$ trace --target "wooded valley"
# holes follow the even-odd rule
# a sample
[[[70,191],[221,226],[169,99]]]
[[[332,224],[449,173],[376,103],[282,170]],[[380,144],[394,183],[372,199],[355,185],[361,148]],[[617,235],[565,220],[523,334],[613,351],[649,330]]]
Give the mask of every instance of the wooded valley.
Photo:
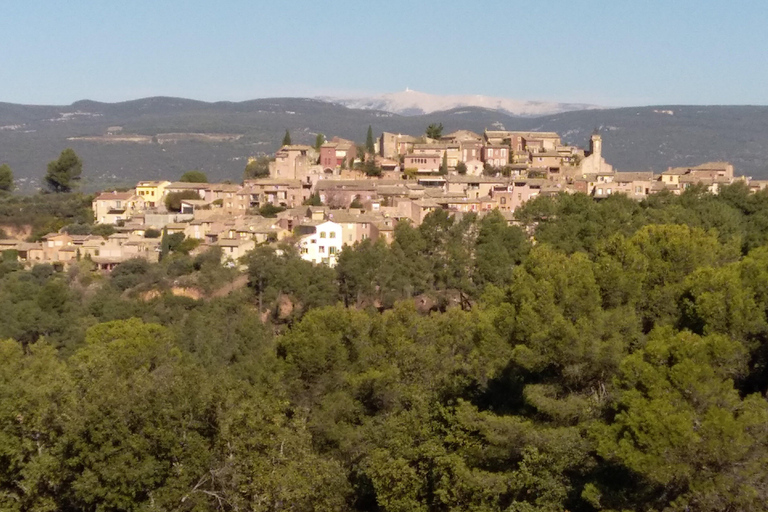
[[[334,269],[303,262],[292,247],[260,246],[246,258],[247,272],[222,266],[216,251],[190,256],[182,244],[170,247],[158,265],[132,259],[107,274],[96,273],[86,258],[62,272],[46,264],[25,269],[7,252],[0,264],[0,445],[0,509],[10,511],[520,511],[761,511],[768,499],[768,191],[752,193],[739,182],[713,196],[694,186],[679,196],[661,192],[640,203],[618,194],[599,201],[582,194],[537,197],[516,212],[518,225],[509,225],[499,212],[455,218],[444,211],[432,212],[417,229],[401,221],[391,244],[367,240],[343,251]],[[0,226],[27,225],[33,236],[69,225],[88,230],[88,199],[76,194],[60,194],[43,209],[36,197],[0,199]]]

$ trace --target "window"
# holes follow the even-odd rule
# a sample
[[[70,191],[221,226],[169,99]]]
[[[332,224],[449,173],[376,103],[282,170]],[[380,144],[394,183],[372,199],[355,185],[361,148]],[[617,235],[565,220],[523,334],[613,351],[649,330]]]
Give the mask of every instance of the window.
[[[610,195],[612,193],[612,189],[610,188],[608,188],[607,191],[607,195]]]
[[[602,195],[603,190],[601,189],[603,188],[598,188],[596,194],[598,195]]]
[[[320,238],[326,238],[326,232],[320,232]]]
[[[506,203],[506,197],[501,197],[500,200],[500,204],[505,205]]]
[[[325,253],[325,247],[323,246],[319,246],[319,251],[317,252],[321,253]]]
[[[329,248],[329,254],[334,255],[332,254],[336,254],[337,248],[332,246],[330,247]]]
[[[334,238],[336,237],[336,233],[334,232],[329,232],[329,238]]]

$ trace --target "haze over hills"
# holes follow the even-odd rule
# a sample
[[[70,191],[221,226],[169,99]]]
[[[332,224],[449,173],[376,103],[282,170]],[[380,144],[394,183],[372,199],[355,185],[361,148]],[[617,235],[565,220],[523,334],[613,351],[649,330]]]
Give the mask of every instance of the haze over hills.
[[[601,108],[594,105],[575,103],[567,103],[532,101],[528,101],[478,95],[436,95],[412,90],[408,88],[404,91],[374,96],[345,98],[321,97],[317,99],[334,102],[355,109],[380,110],[407,116],[419,115],[465,107],[477,107],[500,111],[512,116],[530,117],[554,114],[569,111]]]
[[[485,129],[536,130],[558,131],[566,142],[584,146],[596,127],[603,133],[605,158],[619,170],[665,170],[670,166],[695,165],[706,161],[723,160],[733,162],[737,173],[768,179],[768,106],[666,106],[578,110],[537,117],[512,116],[496,109],[467,107],[407,116],[379,110],[356,109],[317,99],[295,98],[274,98],[237,102],[210,103],[178,98],[155,97],[117,103],[80,101],[68,106],[34,106],[0,103],[0,161],[11,165],[21,191],[35,191],[49,161],[55,159],[64,147],[72,147],[84,161],[84,191],[130,185],[141,179],[177,178],[186,170],[201,169],[213,180],[240,180],[248,156],[274,153],[288,128],[295,143],[313,143],[317,132],[363,142],[369,124],[377,135],[384,131],[420,135],[430,123],[443,123],[446,132],[464,128],[481,133]]]

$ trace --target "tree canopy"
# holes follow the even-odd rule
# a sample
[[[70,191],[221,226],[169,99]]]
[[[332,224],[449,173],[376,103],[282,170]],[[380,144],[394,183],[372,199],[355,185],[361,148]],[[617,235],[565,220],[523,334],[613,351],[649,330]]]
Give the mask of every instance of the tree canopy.
[[[315,150],[319,151],[322,145],[325,143],[326,139],[324,135],[325,134],[319,133],[316,136],[314,146]]]
[[[0,167],[0,192],[12,192],[14,188],[14,182],[13,173],[9,165],[3,163]]]
[[[203,172],[198,170],[190,170],[183,173],[179,180],[179,181],[183,182],[196,183],[208,183],[207,175]]]
[[[432,123],[427,127],[426,132],[426,137],[433,139],[438,139],[442,136],[443,128],[442,123]]]
[[[762,511],[768,498],[768,248],[768,192],[752,193],[734,184],[716,196],[697,189],[636,202],[616,195],[597,202],[582,194],[540,196],[519,209],[513,224],[507,211],[457,215],[437,209],[419,225],[397,222],[391,241],[365,239],[343,249],[334,268],[305,262],[295,245],[263,244],[239,262],[244,270],[224,266],[219,248],[188,254],[190,241],[180,234],[163,236],[164,258],[157,264],[138,258],[122,262],[109,274],[93,273],[86,258],[61,271],[47,264],[24,269],[9,252],[0,263],[0,510],[371,511],[724,511]],[[0,213],[3,226],[23,203],[14,202]]]
[[[270,173],[269,169],[269,165],[272,160],[269,156],[259,156],[254,159],[249,161],[244,170],[244,179],[255,179],[269,177]]]
[[[290,135],[289,130],[286,129],[282,142],[282,146],[286,146],[292,144],[291,136]]]
[[[181,201],[187,199],[199,200],[200,198],[199,194],[195,191],[191,190],[184,190],[177,192],[171,192],[166,195],[164,200],[167,210],[174,212],[179,212],[181,209]]]
[[[47,172],[45,176],[45,182],[50,191],[59,193],[72,191],[81,177],[82,171],[82,162],[73,149],[69,148],[62,151],[58,159],[50,162],[47,167]]]

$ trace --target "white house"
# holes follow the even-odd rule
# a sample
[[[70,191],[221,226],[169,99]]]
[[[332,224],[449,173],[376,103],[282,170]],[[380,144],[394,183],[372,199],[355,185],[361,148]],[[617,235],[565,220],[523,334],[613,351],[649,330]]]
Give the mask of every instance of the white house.
[[[301,237],[299,243],[300,255],[302,259],[318,264],[323,263],[331,267],[336,265],[338,256],[342,249],[343,244],[342,231],[342,225],[335,222],[327,221],[315,226],[315,232]]]

